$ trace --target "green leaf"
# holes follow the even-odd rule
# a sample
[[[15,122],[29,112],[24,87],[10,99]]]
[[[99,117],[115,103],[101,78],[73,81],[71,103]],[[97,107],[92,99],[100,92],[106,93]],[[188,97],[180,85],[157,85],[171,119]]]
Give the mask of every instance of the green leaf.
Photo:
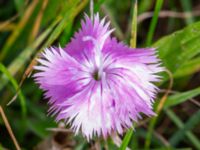
[[[181,30],[175,32],[169,35],[162,38],[152,45],[152,47],[156,47],[158,50],[159,57],[161,58],[163,64],[166,68],[172,72],[174,78],[177,78],[187,76],[194,73],[195,72],[199,69],[200,65],[198,64],[199,60],[198,54],[200,53],[200,22],[199,22],[192,24],[185,28]],[[163,74],[163,82],[168,80],[169,77],[167,75]]]
[[[177,78],[189,75],[196,72],[200,70],[200,57],[193,59],[189,61],[188,62],[183,64],[174,74],[174,78]]]
[[[200,93],[200,87],[186,92],[178,93],[168,97],[168,98],[165,103],[164,108],[165,108],[177,105],[186,101],[187,101],[187,100],[199,95]]]
[[[19,87],[18,83],[17,82],[12,76],[10,73],[3,64],[0,63],[0,71],[4,73],[4,74],[7,78],[12,84],[14,88],[16,91],[16,93],[18,89],[19,91],[19,95],[20,103],[22,110],[22,114],[23,118],[25,118],[27,113],[26,104],[25,96],[23,94],[20,88]]]

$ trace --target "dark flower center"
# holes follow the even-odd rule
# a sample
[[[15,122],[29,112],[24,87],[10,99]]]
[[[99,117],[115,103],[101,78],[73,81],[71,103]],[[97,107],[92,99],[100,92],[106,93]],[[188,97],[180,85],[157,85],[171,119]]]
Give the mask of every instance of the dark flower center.
[[[99,74],[99,71],[97,70],[95,70],[93,74],[93,78],[97,81],[99,81],[101,78]]]

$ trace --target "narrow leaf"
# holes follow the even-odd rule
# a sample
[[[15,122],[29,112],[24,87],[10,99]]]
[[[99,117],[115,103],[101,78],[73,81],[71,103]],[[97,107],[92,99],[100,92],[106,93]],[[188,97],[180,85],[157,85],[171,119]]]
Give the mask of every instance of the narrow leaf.
[[[171,145],[176,146],[179,142],[180,140],[184,138],[184,133],[185,135],[187,131],[192,130],[199,122],[200,124],[200,110],[198,111],[191,117],[190,118],[184,125],[183,128],[174,133],[172,137],[171,137],[169,141],[171,144]]]
[[[194,97],[199,95],[200,93],[200,87],[186,92],[178,93],[168,97],[164,106],[164,108],[171,107],[182,103]]]
[[[153,37],[155,30],[158,20],[159,13],[161,9],[163,2],[163,0],[156,0],[156,4],[153,17],[151,21],[149,30],[147,36],[146,45],[149,46],[151,45]]]
[[[12,84],[14,88],[16,91],[19,90],[19,94],[20,104],[22,109],[22,113],[23,119],[26,115],[27,111],[26,106],[26,102],[25,97],[22,92],[21,89],[17,89],[19,88],[19,86],[17,82],[12,76],[10,73],[3,64],[0,63],[0,71],[4,73],[4,74],[7,78]]]
[[[184,124],[178,117],[174,112],[169,109],[166,109],[165,111],[166,113],[169,117],[176,125],[178,128],[182,129],[184,128]],[[196,148],[196,149],[200,149],[200,142],[196,136],[190,131],[186,131],[185,134],[186,136],[190,141]]]

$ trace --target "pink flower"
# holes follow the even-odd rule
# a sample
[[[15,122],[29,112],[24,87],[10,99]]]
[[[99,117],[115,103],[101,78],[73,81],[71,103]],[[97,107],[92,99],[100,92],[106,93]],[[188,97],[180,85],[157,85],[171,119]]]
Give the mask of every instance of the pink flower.
[[[82,28],[77,32],[68,45],[64,48],[57,48],[53,47],[45,50],[42,54],[42,58],[39,59],[40,65],[34,67],[40,72],[35,73],[34,76],[36,81],[45,92],[45,97],[50,99],[49,100],[50,107],[49,112],[56,116],[56,121],[64,120],[71,125],[71,129],[76,133],[80,131],[90,140],[94,135],[106,137],[113,132],[117,132],[122,135],[124,129],[132,127],[132,122],[141,118],[140,112],[148,116],[155,115],[151,107],[158,89],[152,82],[157,82],[161,78],[156,73],[160,72],[164,69],[160,65],[159,60],[155,54],[155,49],[151,48],[131,48],[111,37],[112,30],[109,29],[109,23],[105,23],[105,18],[99,21],[99,15],[97,14],[93,21],[87,16],[85,16],[85,21],[81,22]]]

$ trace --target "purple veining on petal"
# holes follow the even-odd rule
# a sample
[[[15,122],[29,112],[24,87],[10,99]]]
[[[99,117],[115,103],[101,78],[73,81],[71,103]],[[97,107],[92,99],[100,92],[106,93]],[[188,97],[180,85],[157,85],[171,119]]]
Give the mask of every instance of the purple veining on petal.
[[[49,113],[50,113],[56,116],[56,121],[64,120],[66,122],[70,124],[71,128],[76,134],[80,131],[88,140],[95,136],[102,136],[105,138],[113,132],[123,133],[124,129],[132,127],[132,123],[141,119],[141,113],[150,116],[154,115],[152,108],[153,103],[159,88],[154,85],[154,82],[159,82],[161,77],[156,74],[164,70],[160,65],[160,61],[156,55],[156,50],[153,48],[130,48],[121,42],[118,41],[110,35],[113,30],[109,28],[109,22],[105,23],[105,18],[100,21],[98,13],[94,18],[94,22],[87,16],[85,16],[85,20],[81,22],[81,29],[76,33],[69,44],[67,44],[65,48],[53,48],[47,49],[42,53],[42,57],[38,59],[39,65],[34,67],[38,72],[34,74],[35,80],[45,92],[45,98],[49,98],[48,102],[50,106]]]

